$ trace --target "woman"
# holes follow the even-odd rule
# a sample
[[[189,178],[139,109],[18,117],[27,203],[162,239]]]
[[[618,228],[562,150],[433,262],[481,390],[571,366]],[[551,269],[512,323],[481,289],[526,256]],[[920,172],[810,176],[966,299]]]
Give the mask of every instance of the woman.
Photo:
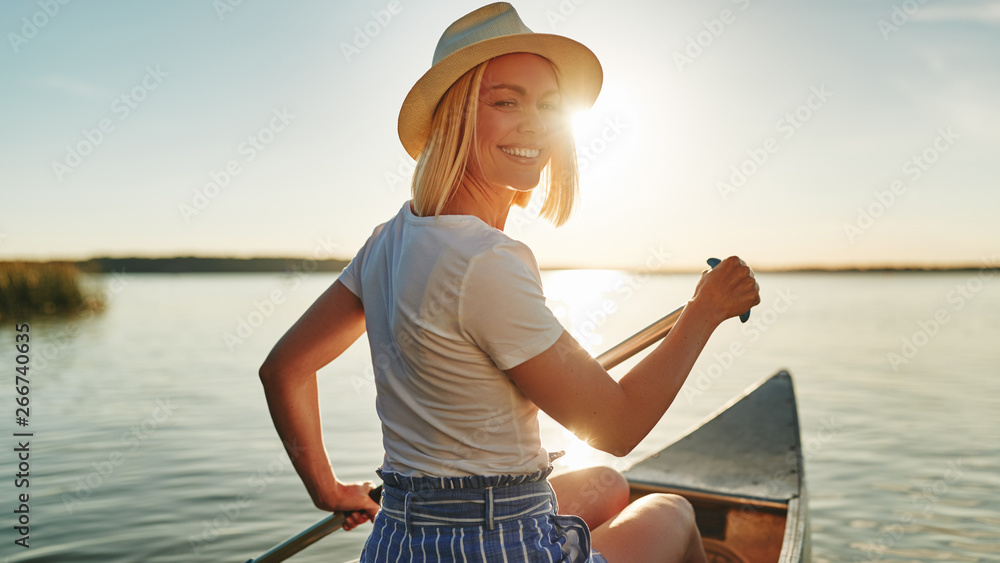
[[[372,519],[375,524],[361,561],[705,561],[691,506],[679,496],[653,494],[628,505],[625,479],[608,468],[596,468],[549,479],[551,458],[539,442],[537,412],[539,408],[595,447],[620,456],[629,452],[665,413],[716,325],[760,302],[752,272],[735,256],[701,277],[690,302],[669,336],[617,383],[571,336],[544,305],[539,273],[530,249],[501,232],[511,205],[525,206],[546,170],[546,195],[541,214],[559,225],[567,219],[576,195],[575,151],[566,118],[570,105],[592,105],[602,82],[600,64],[586,47],[563,37],[531,33],[508,3],[479,8],[451,25],[439,41],[432,68],[416,83],[404,102],[399,119],[400,140],[417,162],[412,197],[392,220],[378,226],[346,270],[275,346],[260,371],[273,421],[315,505],[323,510],[348,511],[347,529]],[[315,373],[368,331],[386,456],[378,473],[385,484],[381,508],[367,497],[372,483],[340,483],[334,475],[322,441]],[[575,515],[557,514],[558,506],[572,509]]]

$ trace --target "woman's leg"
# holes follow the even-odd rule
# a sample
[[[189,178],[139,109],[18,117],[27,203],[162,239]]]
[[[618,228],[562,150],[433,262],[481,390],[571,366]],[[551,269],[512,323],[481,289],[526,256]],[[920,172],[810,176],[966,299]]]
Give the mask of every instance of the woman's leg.
[[[592,546],[602,553],[610,563],[638,562],[643,561],[704,563],[706,559],[700,535],[695,524],[693,509],[687,500],[677,495],[651,494],[640,498],[628,506],[619,514],[592,531]]]
[[[564,473],[550,477],[549,481],[556,494],[559,505],[559,513],[580,516],[592,531],[596,528],[620,512],[628,505],[629,491],[628,483],[621,473],[609,467],[593,467]]]

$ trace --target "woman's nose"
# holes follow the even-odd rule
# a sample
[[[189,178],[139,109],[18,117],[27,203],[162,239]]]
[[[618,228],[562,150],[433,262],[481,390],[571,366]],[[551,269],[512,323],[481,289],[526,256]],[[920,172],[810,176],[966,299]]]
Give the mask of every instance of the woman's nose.
[[[548,132],[548,125],[538,109],[530,109],[524,112],[524,118],[521,124],[521,132],[529,132],[538,134]]]

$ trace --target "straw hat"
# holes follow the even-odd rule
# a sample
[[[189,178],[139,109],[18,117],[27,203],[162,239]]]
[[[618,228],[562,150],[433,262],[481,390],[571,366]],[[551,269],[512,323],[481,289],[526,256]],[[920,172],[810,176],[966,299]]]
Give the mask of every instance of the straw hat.
[[[547,58],[555,67],[563,94],[571,104],[589,108],[596,99],[602,85],[603,71],[597,58],[588,48],[577,42],[558,35],[534,33],[523,23],[513,7],[507,2],[498,2],[478,9],[457,20],[447,28],[438,43],[434,55],[432,67],[415,83],[403,102],[398,121],[398,133],[404,148],[414,158],[418,157],[428,139],[432,117],[441,97],[453,83],[470,69],[483,62],[502,55],[514,53],[532,53]]]

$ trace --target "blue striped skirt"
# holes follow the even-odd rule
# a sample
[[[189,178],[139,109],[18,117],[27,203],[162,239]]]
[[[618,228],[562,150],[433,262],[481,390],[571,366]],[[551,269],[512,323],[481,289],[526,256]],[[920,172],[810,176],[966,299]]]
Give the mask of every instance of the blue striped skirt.
[[[518,563],[606,563],[605,559],[590,547],[590,533],[584,521],[576,516],[558,515],[556,497],[546,478],[553,469],[549,468],[532,474],[435,478],[431,477],[408,477],[392,472],[378,472],[384,483],[381,508],[374,521],[374,527],[361,555],[361,563],[499,562]]]

